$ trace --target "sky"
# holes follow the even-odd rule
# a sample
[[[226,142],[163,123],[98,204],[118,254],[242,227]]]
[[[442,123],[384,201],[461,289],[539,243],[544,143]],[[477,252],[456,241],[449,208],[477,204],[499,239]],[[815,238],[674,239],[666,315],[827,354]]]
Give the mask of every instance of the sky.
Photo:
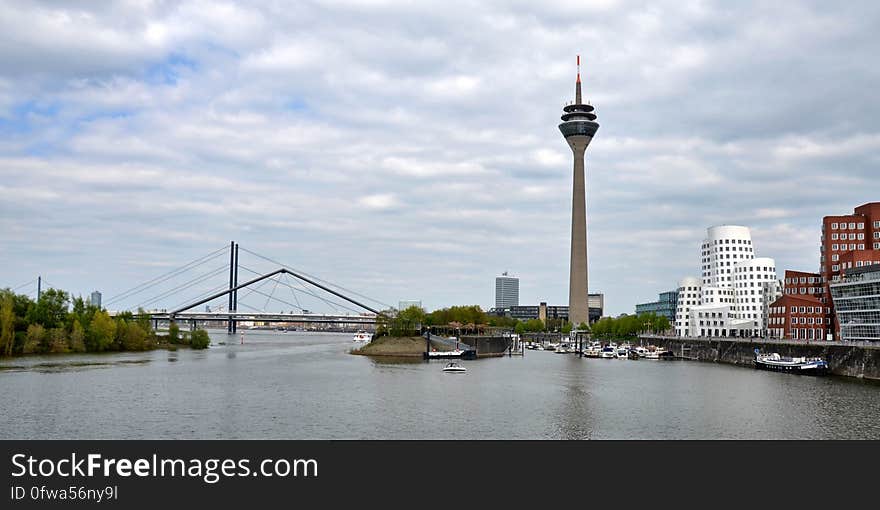
[[[567,304],[572,156],[557,127],[563,104],[574,99],[575,57],[580,53],[584,98],[596,107],[600,127],[586,157],[590,292],[604,292],[607,314],[633,313],[635,303],[650,301],[688,275],[700,276],[700,242],[711,224],[741,224],[751,228],[757,256],[775,257],[779,269],[818,270],[820,219],[880,199],[880,66],[879,5],[875,2],[820,2],[432,1],[338,0],[285,2],[44,1],[4,1],[0,9],[0,287],[20,287],[37,276],[78,296],[99,289],[107,299],[237,240],[240,246],[387,304],[419,299],[427,310],[458,304],[494,305],[494,277],[506,270],[520,278],[520,304]],[[261,271],[274,268],[270,263],[243,252],[241,262]],[[187,296],[175,295],[151,304],[170,307]],[[116,303],[122,308],[135,306],[146,294]],[[186,291],[198,294],[227,276]]]

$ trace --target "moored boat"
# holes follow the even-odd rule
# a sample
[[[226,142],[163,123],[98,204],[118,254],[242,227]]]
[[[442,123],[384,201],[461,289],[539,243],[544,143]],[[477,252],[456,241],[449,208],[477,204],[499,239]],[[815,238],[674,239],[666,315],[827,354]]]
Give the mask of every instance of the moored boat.
[[[792,373],[811,375],[824,375],[828,373],[828,363],[821,358],[815,357],[811,358],[803,357],[784,357],[777,353],[772,353],[762,354],[756,348],[755,353],[755,367],[761,369],[787,372]]]

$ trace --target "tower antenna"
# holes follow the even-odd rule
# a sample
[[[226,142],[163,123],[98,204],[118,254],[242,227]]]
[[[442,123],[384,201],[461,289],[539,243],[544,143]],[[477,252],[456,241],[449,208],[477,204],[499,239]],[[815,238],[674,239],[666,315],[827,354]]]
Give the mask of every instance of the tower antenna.
[[[576,89],[576,93],[575,104],[582,104],[581,84],[580,69],[580,57],[581,56],[577,55],[577,74]]]

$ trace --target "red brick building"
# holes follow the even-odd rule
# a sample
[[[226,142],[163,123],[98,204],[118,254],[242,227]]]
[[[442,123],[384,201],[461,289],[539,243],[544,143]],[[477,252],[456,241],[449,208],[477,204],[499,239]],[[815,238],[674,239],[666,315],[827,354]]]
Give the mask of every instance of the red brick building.
[[[799,271],[787,270],[786,269],[784,279],[783,294],[788,295],[811,296],[818,299],[824,296],[824,289],[822,277],[819,273],[811,273]]]
[[[827,216],[823,218],[820,252],[820,273],[824,289],[820,300],[831,309],[832,327],[834,339],[839,339],[839,327],[833,313],[833,305],[829,284],[840,279],[845,269],[880,263],[880,202],[872,202],[855,208],[854,213],[849,215]]]
[[[813,296],[809,295],[803,295],[785,294],[769,306],[768,333],[770,337],[774,338],[798,340],[826,340],[826,335],[831,326],[830,309]]]

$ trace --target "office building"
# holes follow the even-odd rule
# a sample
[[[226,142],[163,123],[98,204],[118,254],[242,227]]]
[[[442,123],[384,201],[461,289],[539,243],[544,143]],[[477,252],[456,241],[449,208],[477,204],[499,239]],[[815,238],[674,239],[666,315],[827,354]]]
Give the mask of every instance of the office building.
[[[99,291],[95,290],[91,294],[89,298],[89,304],[101,308],[102,306],[102,295]]]
[[[648,313],[654,313],[657,315],[665,316],[670,321],[670,325],[675,323],[676,312],[679,290],[672,290],[666,292],[660,293],[657,301],[646,303],[637,304],[635,308],[636,315]]]
[[[495,308],[503,308],[519,306],[519,278],[511,276],[506,271],[501,275],[496,277],[495,282]]]
[[[547,305],[546,302],[542,302],[538,305],[524,305],[505,307],[496,307],[489,310],[490,315],[509,317],[524,321],[532,319],[539,319],[545,322],[548,319],[558,319],[568,321],[570,307],[563,305]],[[593,323],[599,320],[604,314],[604,294],[597,293],[588,295],[589,311],[589,323]]]
[[[679,286],[679,293],[675,316],[675,330],[679,336],[712,336],[725,337],[766,336],[770,305],[782,294],[782,285],[776,278],[775,259],[756,256],[749,228],[735,225],[721,225],[707,228],[707,236],[701,244],[701,279],[685,278]]]
[[[867,266],[846,269],[843,277],[829,285],[834,308],[836,311],[841,341],[880,341],[880,263]]]

